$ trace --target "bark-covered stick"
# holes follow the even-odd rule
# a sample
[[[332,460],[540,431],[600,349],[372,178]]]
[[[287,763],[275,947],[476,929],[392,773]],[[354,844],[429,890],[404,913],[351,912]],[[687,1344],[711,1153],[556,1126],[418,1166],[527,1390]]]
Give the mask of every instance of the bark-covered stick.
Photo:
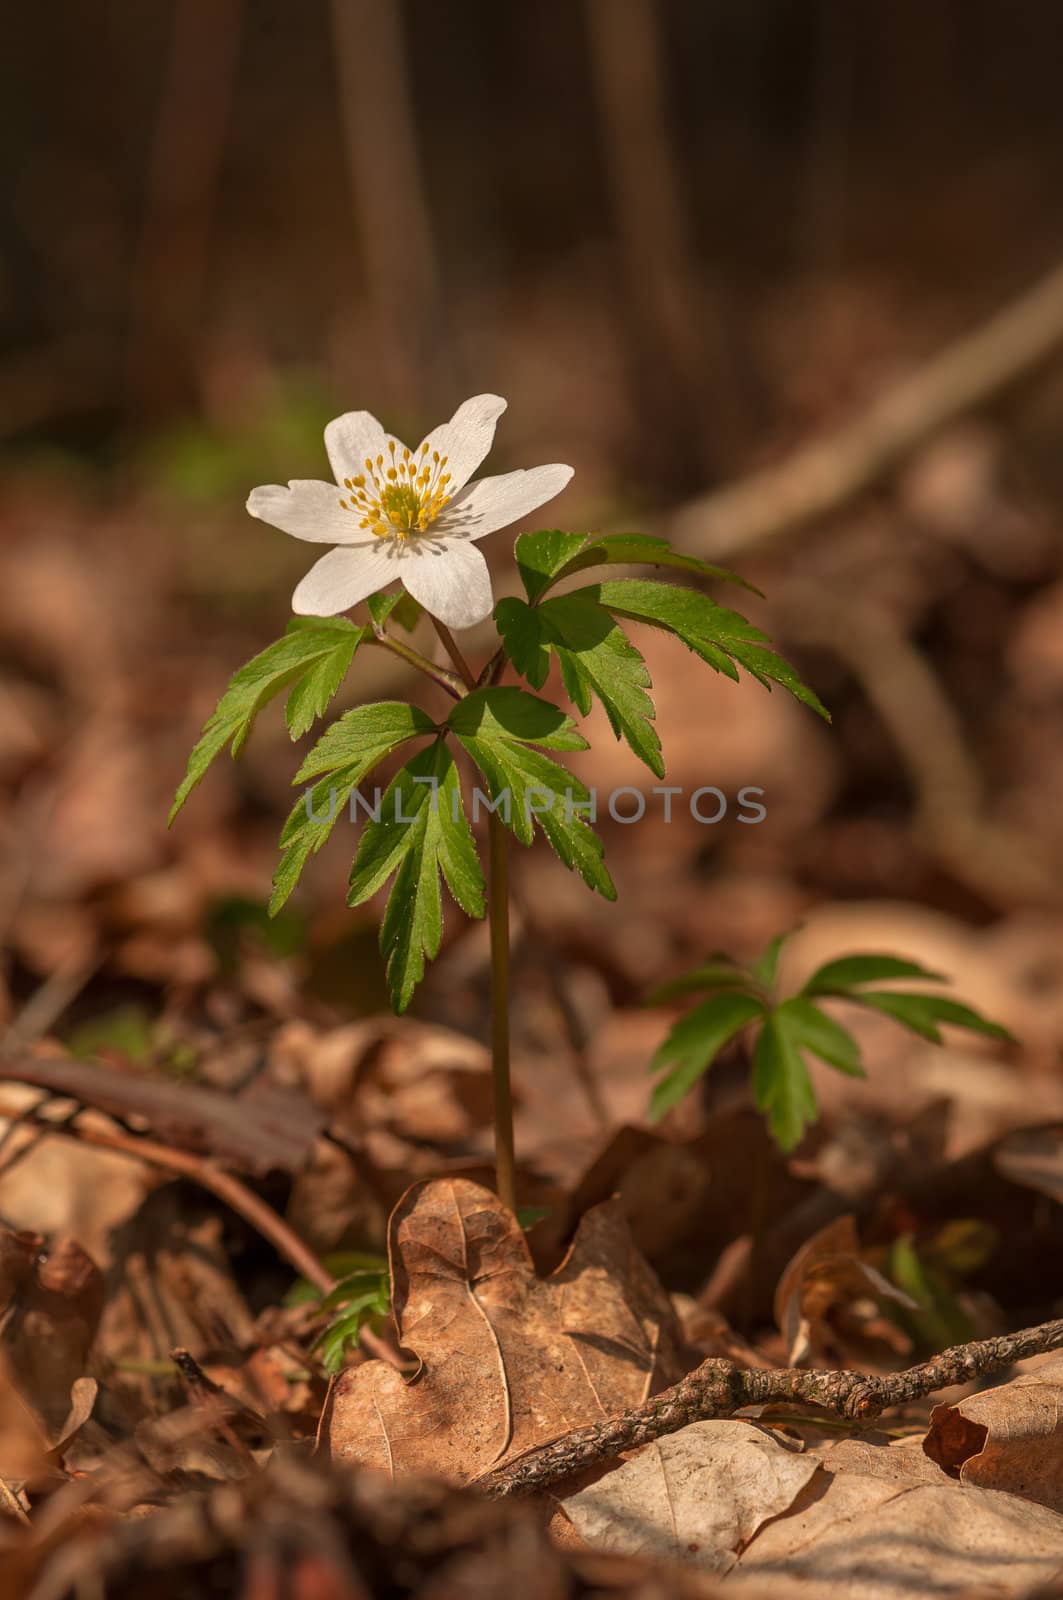
[[[915,1367],[887,1376],[871,1376],[856,1372],[789,1369],[743,1369],[723,1360],[709,1359],[680,1382],[639,1407],[611,1419],[579,1429],[529,1451],[475,1481],[491,1497],[533,1493],[561,1479],[682,1428],[693,1422],[729,1416],[747,1406],[784,1401],[812,1404],[853,1421],[872,1421],[884,1410],[950,1386],[1005,1369],[1019,1359],[1063,1347],[1062,1318],[1012,1334],[955,1346]]]

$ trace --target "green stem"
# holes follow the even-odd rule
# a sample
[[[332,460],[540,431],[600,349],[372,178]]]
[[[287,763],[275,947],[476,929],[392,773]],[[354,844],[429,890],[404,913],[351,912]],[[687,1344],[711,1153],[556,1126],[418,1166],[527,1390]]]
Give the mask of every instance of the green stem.
[[[497,1188],[500,1199],[512,1211],[516,1210],[515,1158],[510,1066],[509,991],[510,948],[509,937],[508,840],[505,825],[496,813],[488,812],[489,857],[488,910],[491,957],[491,1031]],[[466,687],[470,690],[476,688],[477,680],[451,633],[441,621],[433,618],[436,632]]]
[[[454,698],[459,700],[464,693],[461,680],[447,669],[432,662],[413,648],[382,632],[376,632],[372,642],[389,651],[430,678]]]
[[[488,812],[489,860],[488,909],[491,958],[491,1030],[497,1185],[500,1198],[510,1210],[516,1211],[515,1159],[510,1064],[509,1008],[509,968],[510,964],[508,868],[508,839],[505,824],[496,812]]]
[[[448,628],[434,616],[432,620],[437,634],[455,666],[462,681],[469,690],[475,689],[477,685],[476,677]]]

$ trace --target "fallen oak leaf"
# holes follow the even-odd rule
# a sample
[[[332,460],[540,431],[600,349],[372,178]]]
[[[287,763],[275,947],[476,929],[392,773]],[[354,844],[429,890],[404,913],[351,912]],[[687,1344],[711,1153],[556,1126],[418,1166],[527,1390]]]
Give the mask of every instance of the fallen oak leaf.
[[[741,1554],[728,1582],[769,1583],[772,1600],[803,1600],[829,1593],[831,1600],[923,1600],[931,1593],[938,1600],[968,1600],[972,1595],[1025,1598],[1033,1591],[1046,1592],[1063,1572],[1063,1519],[1045,1508],[995,1490],[974,1490],[952,1482],[907,1484],[849,1471],[816,1475],[787,1512],[764,1525]]]
[[[764,1429],[745,1421],[698,1422],[641,1448],[623,1464],[596,1481],[561,1498],[561,1510],[581,1539],[592,1548],[612,1553],[687,1561],[721,1577],[735,1565],[739,1552],[768,1519],[785,1513],[819,1469],[819,1461],[783,1444]]]
[[[322,1434],[334,1459],[399,1472],[431,1470],[463,1483],[581,1422],[597,1421],[642,1400],[681,1370],[679,1329],[669,1301],[636,1249],[616,1208],[607,1202],[583,1217],[571,1248],[556,1272],[544,1282],[536,1277],[527,1243],[517,1220],[492,1192],[462,1178],[416,1183],[400,1200],[389,1223],[389,1255],[393,1289],[393,1310],[400,1346],[418,1360],[411,1380],[379,1360],[345,1371],[333,1388]]]
[[[699,1422],[648,1445],[592,1485],[563,1498],[562,1509],[586,1543],[606,1551],[670,1557],[726,1579],[740,1593],[771,1594],[773,1600],[896,1600],[981,1594],[1028,1596],[1034,1585],[1051,1583],[1063,1567],[1063,1520],[1044,1508],[997,1491],[966,1489],[943,1478],[936,1484],[899,1482],[853,1470],[835,1471],[746,1422]]]
[[[1056,1354],[1011,1382],[983,1390],[953,1404],[935,1405],[923,1446],[926,1455],[953,1478],[965,1484],[1003,1490],[1063,1512],[1063,1354]]]

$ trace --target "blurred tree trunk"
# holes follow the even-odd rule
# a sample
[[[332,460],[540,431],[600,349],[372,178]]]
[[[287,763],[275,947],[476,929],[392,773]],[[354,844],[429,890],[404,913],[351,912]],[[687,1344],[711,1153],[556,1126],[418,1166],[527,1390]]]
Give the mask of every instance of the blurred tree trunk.
[[[630,304],[640,410],[651,409],[656,420],[655,455],[661,476],[671,482],[715,478],[733,461],[738,422],[734,412],[735,385],[728,381],[731,360],[720,286],[695,258],[666,112],[669,89],[656,0],[585,0],[589,45],[605,155]]]
[[[138,421],[155,421],[194,399],[198,382],[197,359],[201,347],[207,269],[215,202],[233,96],[243,24],[244,0],[176,0],[170,46],[149,155],[141,231],[133,269],[127,370],[128,408]]]
[[[445,366],[447,341],[441,324],[435,244],[417,145],[416,127],[399,0],[330,0],[345,148],[366,293],[366,326],[360,331],[376,345],[374,370],[383,380],[382,408],[418,417],[431,407],[437,376]]]

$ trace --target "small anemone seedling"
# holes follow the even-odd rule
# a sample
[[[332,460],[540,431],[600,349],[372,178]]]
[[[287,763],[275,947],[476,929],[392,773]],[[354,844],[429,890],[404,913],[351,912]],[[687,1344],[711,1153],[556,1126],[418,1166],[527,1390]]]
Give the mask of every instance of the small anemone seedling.
[[[442,936],[441,877],[462,912],[490,922],[492,1048],[497,1184],[503,1203],[516,1210],[509,1054],[509,835],[529,846],[538,828],[564,864],[609,901],[616,898],[587,788],[554,757],[589,748],[568,712],[539,694],[555,660],[566,695],[582,716],[599,699],[614,731],[658,779],[666,775],[647,667],[624,625],[635,621],[672,635],[712,669],[737,681],[742,669],[768,689],[777,683],[824,718],[825,708],[757,626],[703,592],[706,579],[753,587],[726,570],[675,551],[660,537],[545,530],[518,537],[514,551],[525,595],[494,602],[490,575],[478,541],[528,515],[563,491],[573,473],[561,463],[473,479],[491,446],[503,399],[481,394],[410,449],[365,412],[346,413],[325,428],[325,444],[334,482],[301,481],[256,488],[246,503],[251,514],[304,541],[331,546],[297,586],[288,631],[236,673],[193,749],[170,821],[223,748],[239,757],[261,708],[285,689],[288,732],[298,740],[322,717],[362,648],[388,649],[443,690],[455,703],[441,721],[416,704],[395,700],[357,706],[336,718],[307,753],[292,781],[305,787],[283,827],[270,911],[275,914],[291,894],[310,856],[321,849],[344,808],[365,816],[349,881],[348,905],[359,906],[392,882],[379,933],[393,1007],[405,1011]],[[471,790],[472,820],[486,809],[488,870],[486,885],[454,754],[469,756],[485,787]],[[451,631],[475,627],[493,615],[498,640],[481,665],[472,666]],[[381,762],[409,744],[418,747],[371,806],[358,787]],[[408,642],[409,630],[423,612],[431,619],[449,664],[439,665]],[[609,577],[610,567],[667,569],[667,578]],[[359,623],[340,614],[367,601],[368,619]],[[529,687],[500,681],[508,668]],[[599,574],[579,587],[568,582],[585,573]]]

